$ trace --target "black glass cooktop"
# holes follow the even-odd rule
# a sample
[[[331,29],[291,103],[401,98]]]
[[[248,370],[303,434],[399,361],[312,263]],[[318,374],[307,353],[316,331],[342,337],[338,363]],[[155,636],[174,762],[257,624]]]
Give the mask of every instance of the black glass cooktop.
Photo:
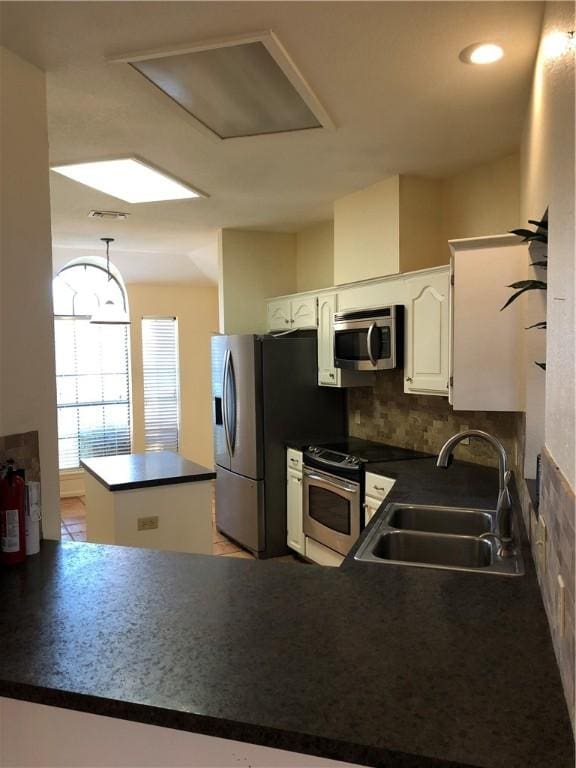
[[[405,448],[398,447],[352,437],[348,437],[332,443],[323,443],[312,447],[319,447],[325,456],[328,451],[328,456],[331,460],[335,460],[337,456],[350,456],[357,457],[363,463],[370,463],[388,461],[396,461],[414,459],[428,458],[430,454]],[[304,452],[309,453],[309,447]]]

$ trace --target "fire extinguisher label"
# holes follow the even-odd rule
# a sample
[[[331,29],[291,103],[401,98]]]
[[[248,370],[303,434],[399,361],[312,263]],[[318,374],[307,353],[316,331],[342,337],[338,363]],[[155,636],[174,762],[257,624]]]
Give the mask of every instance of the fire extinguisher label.
[[[8,553],[19,552],[20,546],[19,513],[17,509],[10,509],[5,511],[3,515],[0,547],[3,552]]]

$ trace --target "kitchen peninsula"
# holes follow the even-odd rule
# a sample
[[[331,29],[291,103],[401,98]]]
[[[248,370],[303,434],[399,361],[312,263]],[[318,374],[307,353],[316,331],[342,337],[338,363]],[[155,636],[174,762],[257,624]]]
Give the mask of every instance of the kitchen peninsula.
[[[80,463],[85,471],[87,538],[89,542],[104,544],[116,544],[192,553],[210,554],[212,549],[211,512],[214,471],[194,463],[171,451],[154,452],[85,459]]]
[[[0,583],[0,720],[4,717],[4,747],[8,765],[59,765],[219,766],[224,765],[328,766],[338,762],[395,768],[572,768],[575,759],[572,731],[529,547],[524,536],[525,576],[504,577],[391,565],[366,565],[347,558],[341,568],[193,555],[84,544],[44,542],[41,553],[20,569],[5,572]],[[414,499],[421,503],[465,503],[492,508],[497,485],[497,470],[456,463],[448,470],[436,470],[431,459],[422,479],[414,461],[385,464],[397,480],[389,500]],[[47,735],[37,762],[28,758],[39,738],[37,728],[49,721],[57,734],[73,729],[84,749],[63,762],[64,741]],[[28,745],[9,726],[25,715],[36,736]]]

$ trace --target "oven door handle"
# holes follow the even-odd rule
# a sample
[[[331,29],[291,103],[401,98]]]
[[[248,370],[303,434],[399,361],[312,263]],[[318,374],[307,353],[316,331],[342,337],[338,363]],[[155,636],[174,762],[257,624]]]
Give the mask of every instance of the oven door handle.
[[[372,365],[376,368],[378,364],[377,361],[374,357],[372,350],[372,340],[373,332],[377,326],[377,322],[373,322],[370,326],[367,333],[367,348],[368,356]]]
[[[344,490],[352,494],[355,494],[359,492],[359,484],[352,484],[340,481],[331,477],[329,479],[318,474],[313,473],[305,469],[304,474],[305,479],[319,482],[328,487],[332,486],[339,489]]]

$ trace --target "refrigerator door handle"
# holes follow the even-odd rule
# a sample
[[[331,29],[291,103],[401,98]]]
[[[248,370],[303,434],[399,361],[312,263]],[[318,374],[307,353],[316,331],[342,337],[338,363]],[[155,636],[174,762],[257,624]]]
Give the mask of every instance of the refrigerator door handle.
[[[223,381],[222,390],[223,394],[222,401],[223,422],[226,444],[229,456],[231,457],[232,455],[229,430],[228,417],[228,377],[230,350],[226,350],[223,368]]]
[[[228,361],[228,386],[230,386],[233,398],[232,401],[232,417],[231,422],[233,426],[233,430],[229,428],[229,445],[231,458],[233,457],[235,452],[237,425],[237,400],[236,381],[233,358],[231,352],[229,352]]]

